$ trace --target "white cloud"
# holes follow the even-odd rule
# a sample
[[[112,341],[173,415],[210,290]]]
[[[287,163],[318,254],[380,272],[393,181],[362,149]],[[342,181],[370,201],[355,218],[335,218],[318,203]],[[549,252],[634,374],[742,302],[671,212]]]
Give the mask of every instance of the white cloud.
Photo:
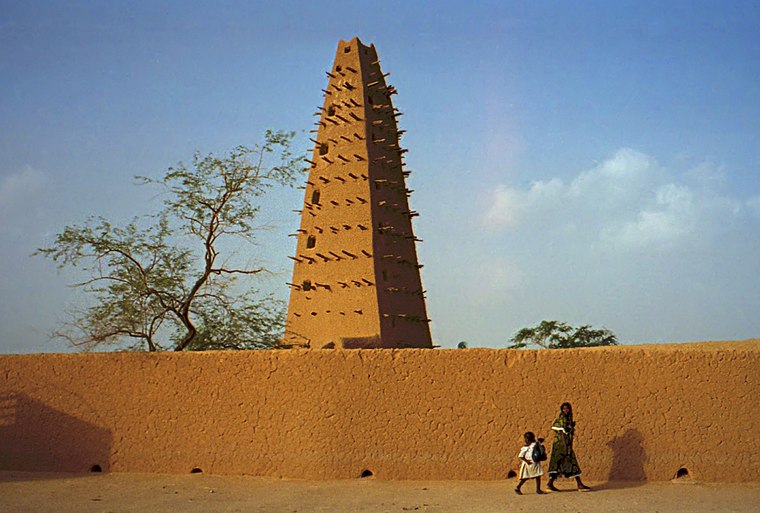
[[[484,217],[485,222],[491,227],[502,229],[518,225],[526,213],[557,200],[565,188],[563,182],[556,178],[548,181],[538,181],[533,183],[528,191],[524,192],[504,185],[498,185],[492,194],[490,205]]]
[[[498,228],[502,228],[516,225],[518,223],[521,197],[519,191],[499,184],[493,194],[491,205],[485,216],[485,220],[490,224]]]
[[[45,182],[45,177],[43,173],[30,167],[26,167],[25,169],[19,172],[5,176],[0,181],[0,209],[6,209],[21,204],[30,199],[30,196],[39,191],[43,186]]]
[[[622,148],[616,152],[614,156],[596,167],[581,173],[572,181],[569,190],[570,195],[577,197],[589,194],[595,195],[603,192],[605,196],[611,199],[624,199],[640,191],[657,173],[659,166],[654,159],[644,154],[628,148]]]
[[[626,247],[646,247],[670,243],[694,232],[696,223],[696,210],[693,199],[693,194],[688,187],[671,183],[661,186],[654,191],[655,201],[653,206],[641,208],[635,220],[626,221],[620,229],[615,228],[613,233],[607,233],[611,241],[619,243]]]
[[[680,175],[662,166],[652,157],[628,148],[619,150],[609,159],[591,169],[581,172],[566,184],[559,178],[536,182],[523,190],[501,184],[495,188],[483,217],[484,224],[490,229],[514,232],[537,230],[551,237],[566,236],[591,244],[600,244],[608,249],[639,249],[671,247],[694,236],[704,237],[721,226],[719,220],[728,220],[760,207],[751,201],[745,202],[722,194],[723,170],[711,163],[704,163]]]
[[[444,267],[449,276],[452,265],[461,276],[447,293],[468,298],[465,315],[440,321],[454,332],[468,317],[482,320],[466,337],[477,345],[479,339],[489,344],[520,328],[543,319],[559,319],[571,324],[607,325],[625,342],[712,340],[757,336],[760,275],[756,272],[760,250],[760,196],[746,198],[731,188],[724,168],[708,161],[686,169],[663,165],[653,157],[625,147],[601,163],[576,174],[559,169],[554,177],[521,188],[500,183],[480,207],[481,238],[461,250],[454,264]],[[478,274],[465,270],[480,266]]]

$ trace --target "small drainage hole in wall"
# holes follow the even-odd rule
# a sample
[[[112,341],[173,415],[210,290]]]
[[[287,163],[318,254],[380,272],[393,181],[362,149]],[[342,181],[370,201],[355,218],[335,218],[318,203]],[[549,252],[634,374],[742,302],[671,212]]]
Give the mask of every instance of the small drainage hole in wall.
[[[688,479],[689,477],[689,472],[687,468],[683,467],[679,468],[677,472],[676,471],[675,479]]]
[[[202,469],[198,468],[199,467],[195,467],[191,469],[190,473],[193,474],[198,474],[203,472]]]
[[[512,479],[517,477],[517,473],[513,470],[509,470],[508,474],[507,475],[507,479]]]
[[[94,465],[92,465],[89,472],[98,473],[102,472],[102,469],[100,465],[96,464]]]
[[[366,478],[373,477],[373,475],[374,475],[372,471],[368,469],[364,469],[366,470],[363,470],[360,476],[362,478]]]

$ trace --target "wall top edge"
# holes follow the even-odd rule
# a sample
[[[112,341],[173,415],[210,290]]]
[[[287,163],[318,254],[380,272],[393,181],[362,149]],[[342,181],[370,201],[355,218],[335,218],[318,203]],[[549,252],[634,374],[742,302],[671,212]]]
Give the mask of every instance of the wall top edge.
[[[178,353],[170,351],[153,353],[143,352],[121,352],[117,351],[80,353],[41,353],[19,354],[0,354],[0,359],[7,358],[115,358],[197,358],[224,357],[244,354],[253,356],[267,354],[285,355],[298,354],[327,354],[334,353],[349,354],[386,353],[405,354],[420,353],[424,354],[449,353],[471,354],[480,353],[529,354],[547,352],[554,354],[588,352],[616,353],[629,352],[683,352],[688,351],[711,352],[760,352],[760,339],[748,339],[739,341],[714,341],[628,345],[604,347],[546,350],[537,349],[474,348],[462,349],[447,348],[443,349],[298,349],[276,350],[224,351],[206,351]]]

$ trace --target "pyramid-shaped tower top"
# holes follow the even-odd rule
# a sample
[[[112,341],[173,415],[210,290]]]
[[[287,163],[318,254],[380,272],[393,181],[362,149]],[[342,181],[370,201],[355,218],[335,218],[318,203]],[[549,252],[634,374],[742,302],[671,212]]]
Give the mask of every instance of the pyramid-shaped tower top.
[[[350,45],[355,45],[357,49],[364,49],[371,50],[373,56],[376,60],[377,56],[375,49],[374,44],[366,45],[363,44],[358,36],[354,36],[350,41],[339,40],[338,47],[336,53],[343,51],[345,53],[350,53]],[[361,56],[361,52],[356,52],[356,55]],[[346,51],[346,47],[349,47],[349,51]]]
[[[318,110],[310,172],[305,187],[305,197],[297,239],[297,245],[285,337],[285,343],[313,347],[432,347],[416,252],[411,220],[417,213],[409,210],[405,178],[409,172],[404,170],[402,157],[405,150],[400,148],[396,118],[402,114],[393,107],[391,98],[397,91],[386,84],[374,45],[366,46],[356,37],[349,41],[340,40],[324,94],[324,104]]]

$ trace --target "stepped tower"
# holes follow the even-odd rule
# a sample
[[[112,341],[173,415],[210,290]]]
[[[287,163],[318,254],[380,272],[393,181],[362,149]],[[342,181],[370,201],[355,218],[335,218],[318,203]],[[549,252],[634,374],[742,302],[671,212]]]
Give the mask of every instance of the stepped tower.
[[[305,194],[297,243],[293,276],[284,343],[313,347],[376,348],[433,347],[417,259],[411,219],[418,214],[409,209],[408,197],[412,191],[406,188],[403,156],[396,119],[401,113],[393,107],[391,97],[397,91],[385,82],[374,45],[366,46],[356,37],[348,42],[340,41],[324,95],[324,104],[315,115],[319,116],[312,140],[315,144]]]

